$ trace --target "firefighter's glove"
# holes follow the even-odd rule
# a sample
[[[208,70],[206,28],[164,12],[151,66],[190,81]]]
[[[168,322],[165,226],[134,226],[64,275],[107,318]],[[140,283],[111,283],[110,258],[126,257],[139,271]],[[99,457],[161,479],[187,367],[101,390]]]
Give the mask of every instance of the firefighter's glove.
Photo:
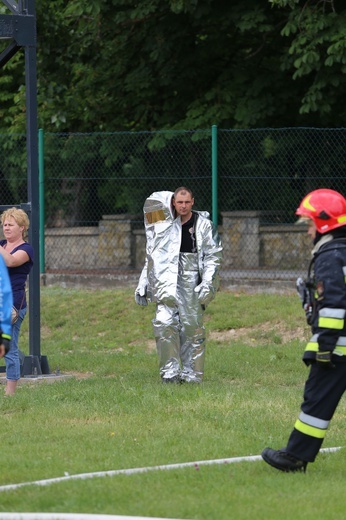
[[[10,346],[10,340],[2,337],[1,339],[0,350],[0,358],[1,358],[9,352]]]
[[[302,303],[303,309],[305,305],[310,303],[309,291],[308,290],[305,282],[302,277],[298,277],[296,281],[296,289],[299,297]]]
[[[147,296],[147,288],[138,286],[135,292],[135,300],[138,305],[143,306],[147,306],[148,304],[146,294]]]
[[[316,363],[321,367],[328,370],[331,369],[335,368],[335,364],[332,361],[332,352],[330,351],[318,351],[316,354]]]
[[[308,325],[312,326],[313,322],[313,319],[312,306],[308,305],[307,304],[305,308],[304,306],[305,316],[306,314],[306,320]]]
[[[303,307],[308,325],[312,325],[312,307],[309,289],[308,288],[309,285],[300,277],[298,277],[296,281],[296,287],[298,295],[302,303],[302,307]]]
[[[198,298],[199,302],[204,308],[210,303],[213,298],[214,294],[209,285],[207,285],[204,281],[197,286],[195,287],[194,291],[198,294]]]

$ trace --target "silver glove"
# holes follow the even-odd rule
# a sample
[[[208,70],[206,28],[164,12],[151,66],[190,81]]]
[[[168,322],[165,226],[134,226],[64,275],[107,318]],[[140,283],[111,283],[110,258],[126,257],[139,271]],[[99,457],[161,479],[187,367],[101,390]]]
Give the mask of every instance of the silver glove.
[[[146,296],[147,292],[146,287],[137,287],[136,291],[135,292],[135,301],[138,305],[143,306],[147,306],[148,304]]]
[[[211,289],[206,283],[203,282],[197,286],[194,290],[198,295],[198,299],[201,305],[205,306],[206,307],[212,300],[214,296],[214,292]]]

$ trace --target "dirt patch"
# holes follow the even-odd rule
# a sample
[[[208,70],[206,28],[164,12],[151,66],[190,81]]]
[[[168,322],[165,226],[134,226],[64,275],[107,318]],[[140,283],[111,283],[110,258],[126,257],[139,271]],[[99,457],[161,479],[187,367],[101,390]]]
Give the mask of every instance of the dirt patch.
[[[65,375],[73,377],[80,380],[82,379],[86,379],[93,376],[94,374],[91,372],[82,373],[80,372],[74,371],[70,372],[66,372]]]
[[[221,331],[211,331],[209,335],[209,339],[225,343],[240,340],[247,345],[253,345],[257,344],[261,336],[264,340],[268,334],[274,334],[281,338],[282,343],[287,343],[297,339],[303,341],[308,338],[309,332],[304,326],[291,328],[283,321],[275,323],[271,321],[259,325],[255,327],[232,329]]]
[[[281,339],[282,344],[288,343],[294,340],[304,341],[309,339],[309,328],[304,326],[294,327],[290,327],[283,321],[271,322],[266,322],[254,327],[244,327],[237,329],[231,329],[220,331],[210,331],[207,336],[207,340],[213,340],[222,343],[231,343],[235,341],[240,341],[244,344],[250,346],[256,346],[260,342],[268,341],[268,338],[275,336]],[[131,343],[134,346],[144,346],[145,350],[150,353],[156,350],[156,344],[154,339],[148,340],[144,343],[141,339]]]

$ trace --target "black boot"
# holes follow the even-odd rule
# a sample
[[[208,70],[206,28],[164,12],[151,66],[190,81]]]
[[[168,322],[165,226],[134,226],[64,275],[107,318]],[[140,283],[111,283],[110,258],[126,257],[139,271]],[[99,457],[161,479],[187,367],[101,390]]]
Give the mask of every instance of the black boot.
[[[161,377],[162,383],[170,383],[181,384],[182,382],[182,381],[179,375],[174,375],[176,376],[168,377]]]
[[[299,460],[286,453],[284,449],[282,450],[276,450],[269,448],[265,448],[261,455],[264,461],[273,467],[277,469],[285,472],[289,472],[306,471],[307,462],[305,461]]]

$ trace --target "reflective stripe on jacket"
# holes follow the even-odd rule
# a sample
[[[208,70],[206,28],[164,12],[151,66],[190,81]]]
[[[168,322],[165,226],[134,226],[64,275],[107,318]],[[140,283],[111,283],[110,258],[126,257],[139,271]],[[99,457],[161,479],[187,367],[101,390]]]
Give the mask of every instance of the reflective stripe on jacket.
[[[310,339],[306,346],[303,359],[305,361],[314,360],[316,352],[319,350],[318,338],[318,334],[314,334]],[[335,347],[333,351],[333,355],[340,361],[346,362],[346,336],[341,336],[337,339]]]

